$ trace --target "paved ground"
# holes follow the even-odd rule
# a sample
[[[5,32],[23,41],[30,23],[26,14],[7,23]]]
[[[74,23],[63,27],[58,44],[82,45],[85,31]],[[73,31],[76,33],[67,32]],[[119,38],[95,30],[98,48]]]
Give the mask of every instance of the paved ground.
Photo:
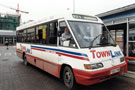
[[[135,72],[135,64],[128,64],[128,70]]]
[[[27,67],[23,65],[22,60],[17,57],[15,51],[15,47],[10,47],[9,50],[6,50],[5,47],[0,47],[0,90],[67,90],[67,89],[61,81],[53,76],[31,65],[27,66]],[[119,76],[117,77],[112,79],[95,85],[89,86],[83,86],[79,85],[76,89],[77,90],[135,90],[135,79],[124,77],[126,76]]]

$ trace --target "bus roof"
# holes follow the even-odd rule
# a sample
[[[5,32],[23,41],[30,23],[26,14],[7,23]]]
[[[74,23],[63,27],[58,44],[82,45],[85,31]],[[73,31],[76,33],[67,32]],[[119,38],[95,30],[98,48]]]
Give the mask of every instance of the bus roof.
[[[30,23],[23,24],[18,27],[17,26],[17,30],[20,30],[35,26],[36,25],[38,25],[49,22],[50,21],[52,21],[60,19],[70,20],[77,21],[82,21],[91,22],[100,23],[104,23],[100,20],[102,19],[100,19],[96,16],[85,15],[79,14],[67,14],[65,15],[61,16],[63,15],[52,16],[45,18],[41,19],[41,20],[29,22]]]

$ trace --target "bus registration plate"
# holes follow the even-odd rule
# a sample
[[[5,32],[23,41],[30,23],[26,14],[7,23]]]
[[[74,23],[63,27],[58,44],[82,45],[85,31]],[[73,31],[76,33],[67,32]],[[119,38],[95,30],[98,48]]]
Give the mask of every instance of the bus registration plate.
[[[112,74],[116,73],[120,71],[120,68],[117,68],[112,70],[111,69],[110,74]]]

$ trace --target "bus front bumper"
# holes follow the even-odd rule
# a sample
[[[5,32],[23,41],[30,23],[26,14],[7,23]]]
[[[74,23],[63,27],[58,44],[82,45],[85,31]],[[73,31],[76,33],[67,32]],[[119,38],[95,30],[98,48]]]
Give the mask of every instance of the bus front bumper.
[[[73,74],[74,72],[75,79],[78,84],[85,85],[90,85],[98,83],[109,79],[121,74],[125,68],[126,63],[124,63],[113,67],[101,70],[88,72],[89,71],[84,71],[76,69],[73,69]],[[111,73],[110,74],[111,70],[115,69],[119,68],[120,68],[120,71],[116,73],[112,74]]]

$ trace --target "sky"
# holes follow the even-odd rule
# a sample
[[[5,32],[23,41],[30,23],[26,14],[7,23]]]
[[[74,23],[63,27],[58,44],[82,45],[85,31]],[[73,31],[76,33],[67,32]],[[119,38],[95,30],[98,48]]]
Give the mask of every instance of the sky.
[[[73,11],[73,0],[0,0],[0,9],[0,13],[16,13],[15,11],[8,8],[6,8],[2,6],[1,5],[2,4],[10,7],[17,8],[17,4],[19,4],[20,11],[21,10],[30,12],[28,13],[30,14],[19,13],[21,14],[21,18],[22,22],[27,22],[29,20],[35,20],[42,19],[42,18],[50,16],[59,14],[72,13]],[[89,15],[94,15],[98,14],[111,10],[115,9],[128,5],[135,3],[135,0],[74,0],[75,2],[75,13],[77,13]]]

